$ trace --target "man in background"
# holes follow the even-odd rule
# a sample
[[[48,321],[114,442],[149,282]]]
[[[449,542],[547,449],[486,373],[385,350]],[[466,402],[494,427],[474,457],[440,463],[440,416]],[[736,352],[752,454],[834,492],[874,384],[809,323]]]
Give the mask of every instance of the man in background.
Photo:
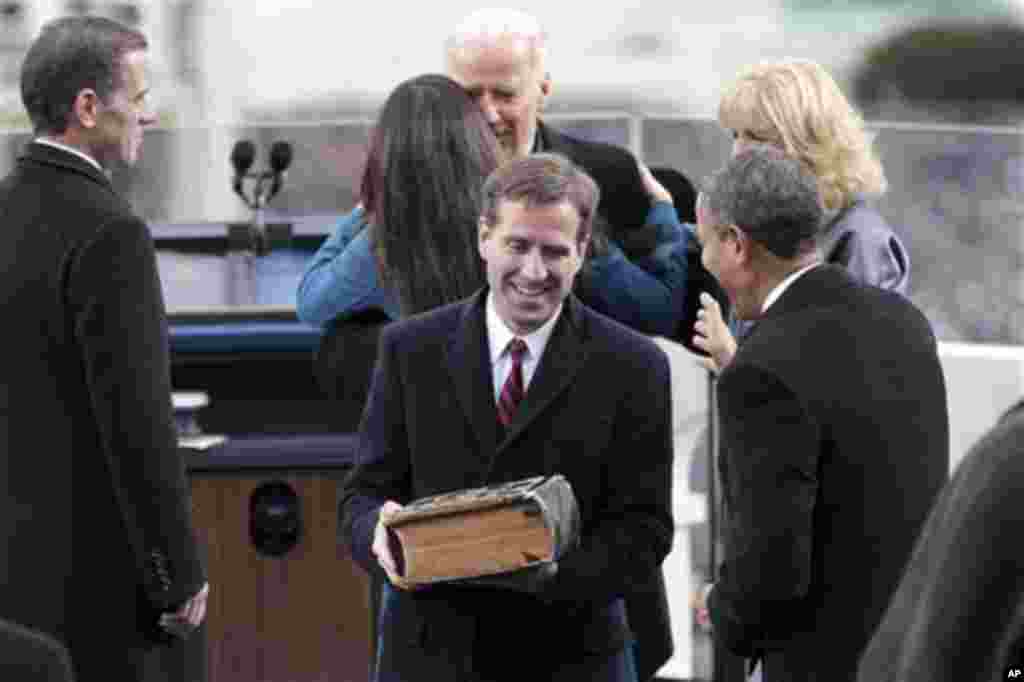
[[[55,637],[69,649],[77,680],[159,680],[166,670],[157,649],[172,645],[204,619],[208,589],[193,528],[184,472],[173,423],[166,323],[153,246],[147,227],[114,191],[107,174],[116,165],[137,162],[145,128],[156,120],[149,106],[147,42],[143,34],[102,17],[61,18],[46,25],[25,56],[21,74],[22,97],[36,134],[0,188],[4,229],[0,233],[0,312],[8,322],[0,368],[0,430],[4,444],[0,523],[0,616]]]
[[[445,44],[447,73],[474,97],[490,122],[507,157],[519,159],[530,153],[551,152],[567,156],[597,182],[601,195],[590,257],[580,275],[576,291],[589,306],[643,333],[673,337],[682,320],[687,270],[683,249],[675,258],[652,258],[657,247],[690,240],[688,231],[680,229],[670,194],[630,152],[613,145],[582,140],[563,133],[544,123],[541,117],[554,87],[548,67],[548,38],[533,16],[511,9],[482,9],[468,15],[457,25]]]

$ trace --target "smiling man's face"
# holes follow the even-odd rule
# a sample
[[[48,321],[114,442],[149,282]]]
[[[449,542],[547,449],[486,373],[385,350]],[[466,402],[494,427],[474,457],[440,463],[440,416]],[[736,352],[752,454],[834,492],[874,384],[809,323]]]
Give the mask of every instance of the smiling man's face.
[[[587,242],[578,240],[581,217],[569,201],[527,207],[525,201],[504,200],[498,207],[498,224],[491,226],[481,221],[479,236],[479,251],[486,265],[488,281],[499,315],[513,333],[524,335],[536,330],[549,320],[570,292],[574,279],[582,264]]]

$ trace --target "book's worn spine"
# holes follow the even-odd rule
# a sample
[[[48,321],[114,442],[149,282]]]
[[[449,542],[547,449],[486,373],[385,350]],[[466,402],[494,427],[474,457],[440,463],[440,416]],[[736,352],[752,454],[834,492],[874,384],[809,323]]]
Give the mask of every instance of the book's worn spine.
[[[554,538],[554,560],[559,559],[578,545],[581,523],[578,507],[570,483],[562,475],[556,475],[549,478],[526,494],[541,508],[543,518]]]

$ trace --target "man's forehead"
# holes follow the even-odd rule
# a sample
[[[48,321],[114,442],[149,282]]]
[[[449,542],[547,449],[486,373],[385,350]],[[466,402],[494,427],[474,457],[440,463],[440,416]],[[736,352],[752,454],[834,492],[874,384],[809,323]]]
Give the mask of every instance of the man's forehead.
[[[579,214],[574,205],[567,198],[554,202],[537,203],[529,202],[525,199],[502,199],[498,205],[498,224],[511,228],[520,228],[524,229],[535,228],[562,227],[578,227],[581,221]]]
[[[501,38],[481,37],[463,42],[452,47],[449,51],[450,62],[455,69],[461,71],[487,71],[498,72],[503,71],[511,73],[524,74],[534,63],[536,55],[531,42],[525,38],[503,34]]]
[[[473,32],[457,34],[450,44],[451,49],[461,51],[471,51],[495,49],[503,49],[526,52],[535,49],[539,44],[537,36],[526,33],[513,31],[506,31],[499,33]]]

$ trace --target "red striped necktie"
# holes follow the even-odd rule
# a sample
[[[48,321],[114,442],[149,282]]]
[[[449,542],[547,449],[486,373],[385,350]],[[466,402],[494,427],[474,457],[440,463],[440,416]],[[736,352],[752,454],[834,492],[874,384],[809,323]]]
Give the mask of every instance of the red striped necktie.
[[[501,424],[507,428],[511,423],[514,415],[523,398],[524,392],[524,383],[522,369],[522,359],[527,350],[527,346],[523,340],[518,338],[513,338],[509,343],[507,350],[512,360],[512,367],[500,394],[497,406],[498,417]]]

